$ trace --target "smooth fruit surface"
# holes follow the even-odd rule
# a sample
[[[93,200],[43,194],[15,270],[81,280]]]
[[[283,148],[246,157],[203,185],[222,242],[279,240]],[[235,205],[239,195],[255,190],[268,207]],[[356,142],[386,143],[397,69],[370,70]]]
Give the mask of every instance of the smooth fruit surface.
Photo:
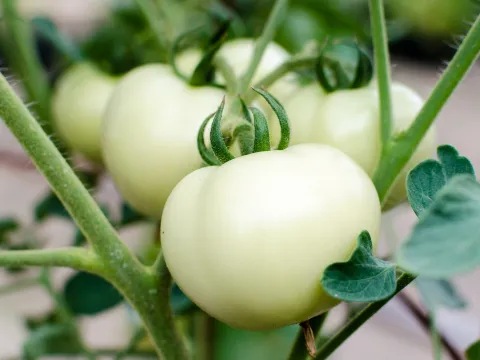
[[[100,142],[102,118],[108,102],[118,82],[117,78],[105,74],[88,63],[80,63],[70,67],[58,80],[52,98],[52,108],[55,127],[59,134],[69,147],[84,154],[88,158],[95,161],[102,161]]]
[[[335,306],[339,302],[325,293],[320,282],[324,269],[332,263],[347,260],[356,246],[356,238],[362,230],[369,230],[375,247],[378,239],[381,211],[377,193],[367,174],[354,162],[339,150],[321,144],[300,144],[281,151],[260,152],[240,157],[219,167],[215,166],[199,169],[183,179],[172,192],[164,209],[161,232],[162,248],[167,265],[175,281],[188,297],[207,313],[230,326],[250,330],[264,330],[277,328],[304,321]]]
[[[223,92],[217,89],[207,87],[193,88],[177,78],[167,66],[154,64],[140,67],[130,72],[121,80],[110,101],[105,116],[102,132],[102,146],[106,166],[120,192],[129,203],[139,211],[147,215],[159,218],[166,200],[171,191],[182,178],[202,165],[202,160],[197,149],[197,133],[203,121],[207,116],[216,111],[223,97]]]

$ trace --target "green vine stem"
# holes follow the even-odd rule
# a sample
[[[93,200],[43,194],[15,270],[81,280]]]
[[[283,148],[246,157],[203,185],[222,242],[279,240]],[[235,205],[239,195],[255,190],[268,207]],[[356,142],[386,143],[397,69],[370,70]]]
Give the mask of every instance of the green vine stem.
[[[166,283],[171,284],[167,274],[153,275],[147,270],[120,239],[112,226],[98,205],[52,142],[10,86],[4,76],[0,74],[0,117],[15,136],[33,161],[46,178],[59,198],[89,242],[95,253],[102,262],[104,277],[115,285],[137,311],[144,322],[161,358],[171,360],[186,360],[186,350],[174,328],[169,301],[169,292],[163,289]],[[65,260],[62,265],[76,267],[72,261]]]
[[[47,266],[64,267],[69,267],[78,270],[98,274],[104,274],[103,265],[97,257],[92,251],[82,248],[61,248],[57,249],[27,250],[10,250],[0,251],[0,267],[21,266],[34,266],[43,267]]]
[[[274,38],[276,31],[282,20],[282,16],[286,11],[288,4],[288,0],[276,0],[275,4],[272,10],[261,35],[257,40],[252,58],[249,65],[248,69],[242,77],[239,87],[239,93],[243,98],[249,87],[250,83],[262,58],[264,52],[268,45]]]
[[[396,295],[412,282],[416,277],[404,272],[397,280],[397,285],[395,293],[391,297],[368,305],[354,317],[347,322],[335,335],[322,345],[317,354],[314,360],[323,360],[327,358],[346,340],[369,319],[376,313]],[[305,360],[302,358],[298,358],[298,360]]]
[[[255,85],[254,88],[267,88],[274,84],[278,80],[282,78],[292,71],[302,69],[308,68],[312,68],[318,60],[318,56],[302,56],[298,57],[294,57],[286,61],[268,74]],[[245,102],[249,105],[258,94],[254,92],[248,92],[245,96]]]
[[[95,360],[95,357],[92,352],[88,349],[84,343],[76,322],[75,319],[68,308],[62,295],[55,290],[53,285],[51,281],[50,273],[48,268],[43,268],[41,274],[39,277],[38,281],[44,288],[53,300],[55,304],[61,320],[64,324],[70,328],[74,335],[78,344],[82,350],[83,354],[87,359],[91,360]]]
[[[218,70],[218,71],[224,78],[226,83],[228,94],[232,95],[236,95],[238,88],[238,81],[236,76],[234,70],[223,56],[216,56],[214,60],[214,64]]]
[[[15,68],[15,72],[21,76],[20,80],[26,91],[28,97],[28,101],[34,103],[33,108],[38,115],[44,131],[49,135],[53,134],[52,123],[52,117],[50,105],[50,87],[48,81],[47,75],[42,66],[37,54],[33,32],[28,21],[22,18],[18,12],[16,4],[17,0],[3,0],[3,17],[6,27],[5,39],[8,45],[8,53],[11,58],[10,65]]]
[[[445,104],[449,98],[468,72],[480,53],[480,15],[476,20],[450,63],[424,105],[411,127],[405,132],[390,141],[382,156],[373,179],[382,202],[384,201],[389,190],[398,175],[408,161]]]
[[[382,146],[385,147],[389,140],[392,132],[392,110],[391,87],[390,59],[389,54],[387,29],[385,21],[383,0],[369,0],[371,26],[373,37],[374,52],[378,86],[380,107],[381,131]]]

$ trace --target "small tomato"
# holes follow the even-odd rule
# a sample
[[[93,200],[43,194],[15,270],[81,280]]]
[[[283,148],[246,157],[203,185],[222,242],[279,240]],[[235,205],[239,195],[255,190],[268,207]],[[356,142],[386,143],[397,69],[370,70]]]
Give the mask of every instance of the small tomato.
[[[325,268],[335,262],[346,261],[356,247],[357,236],[363,230],[369,230],[375,248],[378,239],[381,211],[377,193],[369,177],[353,160],[337,149],[322,144],[300,144],[281,150],[255,153],[234,159],[221,166],[204,167],[186,176],[173,190],[163,212],[161,230],[162,250],[168,267],[176,283],[192,301],[209,314],[232,327],[250,330],[267,330],[302,322],[337,305],[339,301],[329,296],[323,289],[320,281]]]
[[[71,66],[59,79],[55,87],[52,97],[52,109],[55,127],[61,137],[69,147],[83,154],[87,157],[97,162],[101,161],[100,135],[102,118],[107,104],[118,81],[115,77],[106,74],[97,69],[93,65],[86,63],[80,63]]]

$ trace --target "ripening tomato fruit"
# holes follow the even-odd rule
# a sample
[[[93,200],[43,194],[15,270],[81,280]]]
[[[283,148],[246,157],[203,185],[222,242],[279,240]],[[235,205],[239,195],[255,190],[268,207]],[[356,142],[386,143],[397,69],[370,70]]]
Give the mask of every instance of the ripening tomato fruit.
[[[219,89],[207,87],[192,87],[174,75],[170,68],[165,65],[151,64],[134,69],[120,81],[111,98],[105,114],[102,130],[102,147],[105,164],[121,194],[137,210],[147,215],[159,218],[166,200],[171,191],[182,178],[202,165],[202,161],[197,146],[197,133],[204,119],[216,110],[225,94]]]
[[[115,87],[118,82],[117,78],[104,73],[89,63],[79,63],[71,66],[57,81],[52,97],[52,109],[55,129],[68,146],[94,161],[101,162],[100,136],[102,119],[106,106]]]
[[[192,301],[210,315],[232,327],[250,330],[267,330],[301,322],[330,309],[338,304],[338,300],[332,298],[323,290],[320,280],[326,267],[333,263],[347,260],[355,249],[358,235],[363,230],[369,231],[375,248],[378,239],[381,213],[380,204],[375,188],[367,174],[350,158],[337,149],[322,144],[300,144],[281,150],[254,153],[237,158],[222,165],[202,168],[186,176],[175,188],[169,197],[162,216],[161,234],[162,250],[168,267],[176,283]]]

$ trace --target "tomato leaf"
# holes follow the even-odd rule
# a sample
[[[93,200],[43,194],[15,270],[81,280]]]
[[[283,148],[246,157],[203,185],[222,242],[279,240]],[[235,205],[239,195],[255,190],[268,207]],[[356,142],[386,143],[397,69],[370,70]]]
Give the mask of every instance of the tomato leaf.
[[[374,257],[371,239],[368,232],[364,231],[359,236],[357,246],[350,259],[346,262],[332,264],[326,268],[321,282],[324,289],[328,294],[335,298],[350,302],[372,302],[381,300],[390,296],[395,292],[396,286],[395,264],[390,263]]]
[[[462,309],[467,306],[466,300],[458,293],[453,284],[446,280],[438,279],[434,279],[423,277],[416,278],[415,284],[422,298],[424,304],[429,309],[430,313],[434,313],[439,308]]]
[[[23,355],[26,360],[37,359],[45,355],[60,354],[77,354],[82,352],[82,346],[78,341],[76,335],[72,329],[65,325],[47,324],[39,327],[34,330],[23,346]]]
[[[435,195],[453,176],[461,174],[468,174],[475,175],[473,167],[469,160],[463,156],[459,156],[458,151],[453,147],[449,145],[443,145],[437,148],[437,153],[440,161],[432,160],[427,160],[421,163],[410,172],[407,177],[407,191],[409,203],[417,216],[432,204]]]
[[[477,231],[480,220],[480,185],[469,173],[453,177],[436,195],[434,202],[420,215],[419,220],[409,238],[401,247],[397,253],[397,258],[399,266],[415,274],[433,278],[448,278],[455,275],[471,271],[480,264],[480,235]]]
[[[64,297],[67,304],[74,315],[94,315],[102,312],[114,307],[123,301],[123,297],[114,286],[99,276],[84,272],[80,272],[73,275],[66,284],[64,290]]]
[[[479,340],[473,344],[468,348],[466,352],[466,356],[467,360],[480,360],[480,340]]]

